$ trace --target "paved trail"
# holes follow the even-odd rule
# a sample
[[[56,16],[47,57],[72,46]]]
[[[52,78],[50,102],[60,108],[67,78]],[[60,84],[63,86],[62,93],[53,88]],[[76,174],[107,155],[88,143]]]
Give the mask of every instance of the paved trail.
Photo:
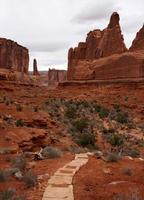
[[[47,187],[45,190],[42,200],[74,200],[73,188],[72,181],[75,174],[80,168],[81,166],[85,165],[88,161],[88,157],[89,153],[80,153],[82,154],[77,154],[75,155],[75,159],[73,160],[72,161],[56,171],[54,175],[49,179]]]

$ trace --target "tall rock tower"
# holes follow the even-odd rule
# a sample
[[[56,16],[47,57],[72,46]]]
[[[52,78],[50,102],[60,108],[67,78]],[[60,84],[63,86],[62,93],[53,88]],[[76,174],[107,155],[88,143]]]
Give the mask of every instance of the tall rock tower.
[[[35,58],[33,61],[33,75],[38,76],[40,75],[38,71],[37,62],[37,60]]]

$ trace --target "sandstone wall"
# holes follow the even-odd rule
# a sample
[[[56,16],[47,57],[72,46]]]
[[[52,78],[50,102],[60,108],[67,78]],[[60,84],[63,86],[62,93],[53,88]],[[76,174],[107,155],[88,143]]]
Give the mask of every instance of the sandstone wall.
[[[125,46],[119,22],[119,16],[117,13],[113,13],[108,24],[107,28],[102,31],[97,29],[88,33],[87,38],[85,43],[79,43],[78,47],[74,48],[70,48],[68,55],[68,81],[75,81],[96,80],[103,80],[126,79],[139,79],[144,78],[144,25],[137,34],[132,44],[131,48],[128,51]]]
[[[113,55],[106,58],[98,59],[100,60],[86,61],[82,61],[82,60],[78,62],[73,71],[72,81],[73,80],[77,81],[84,80],[100,80],[129,79],[137,79],[144,78],[144,51],[141,51],[136,53],[134,52],[129,52],[119,55]]]
[[[28,73],[29,61],[29,56],[28,49],[24,47],[20,46],[20,45],[13,41],[2,38],[0,38],[0,68],[7,69],[11,69],[20,72],[24,72],[26,74]]]
[[[60,82],[66,81],[67,79],[67,71],[65,70],[59,70],[53,69],[49,69],[48,74],[48,85],[51,86],[55,86]]]

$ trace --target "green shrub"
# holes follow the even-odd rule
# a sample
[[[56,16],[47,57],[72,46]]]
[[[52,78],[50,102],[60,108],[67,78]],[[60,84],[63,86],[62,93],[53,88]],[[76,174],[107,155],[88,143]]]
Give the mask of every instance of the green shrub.
[[[62,154],[62,153],[59,149],[52,147],[46,146],[48,147],[45,147],[42,151],[42,156],[45,158],[59,158]]]
[[[103,119],[104,118],[108,117],[109,113],[109,110],[105,108],[101,107],[100,111],[99,112],[99,117]]]
[[[125,124],[129,122],[129,118],[127,113],[123,112],[119,112],[117,115],[117,119],[116,119],[119,123],[124,124]]]
[[[74,105],[70,105],[69,107],[68,105],[65,115],[67,117],[73,119],[76,117],[76,107]]]
[[[23,127],[24,125],[24,121],[22,119],[18,119],[15,123],[16,126],[19,127]]]
[[[23,109],[23,107],[19,104],[16,105],[16,110],[17,112],[21,112]]]
[[[83,147],[95,147],[96,139],[94,134],[88,133],[80,133],[79,135],[78,133],[76,140],[79,145]]]
[[[88,129],[88,119],[84,118],[82,119],[80,119],[74,122],[73,121],[73,125],[77,131],[82,133],[87,127]]]
[[[96,112],[99,113],[101,109],[101,106],[97,104],[94,104],[93,106]]]
[[[111,139],[109,140],[111,141],[109,141],[112,146],[121,146],[124,142],[123,138],[121,138],[123,137],[117,134],[113,135],[112,135]]]
[[[30,171],[29,171],[24,175],[23,180],[27,187],[34,187],[37,183],[37,176],[35,175]]]
[[[113,107],[116,111],[116,112],[120,112],[121,111],[120,106],[119,104],[114,104]]]

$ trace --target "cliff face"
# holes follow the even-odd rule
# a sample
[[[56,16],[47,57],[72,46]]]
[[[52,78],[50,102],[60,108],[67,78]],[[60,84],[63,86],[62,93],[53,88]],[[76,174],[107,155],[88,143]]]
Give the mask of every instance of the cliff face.
[[[126,51],[127,50],[125,45],[123,37],[121,33],[121,30],[119,22],[119,16],[117,13],[113,13],[110,19],[110,21],[107,28],[102,31],[98,29],[95,30],[88,33],[87,35],[86,42],[80,42],[78,46],[78,47],[70,49],[68,55],[68,78],[70,81],[71,77],[71,73],[73,73],[72,65],[73,66],[75,66],[79,60],[84,60],[90,59],[90,60],[94,59],[98,59],[104,57],[110,56],[110,55],[118,53],[122,53]]]
[[[143,26],[136,35],[136,37],[133,42],[131,47],[130,48],[131,51],[134,51],[143,49],[144,51],[144,24]]]
[[[29,53],[27,48],[21,46],[15,42],[13,41],[2,38],[0,38],[0,68],[6,69],[10,69],[14,70],[18,72],[22,72],[26,74],[28,74],[29,60]]]
[[[118,13],[114,12],[111,16],[110,21],[106,29],[102,30],[97,29],[88,33],[86,40],[87,42],[79,43],[78,47],[70,49],[68,55],[68,81],[75,80],[75,81],[86,80],[98,80],[121,79],[137,79],[144,78],[144,25],[142,28],[137,34],[136,38],[133,42],[132,46],[129,51],[126,49],[120,27],[119,21],[120,19]],[[141,51],[137,54],[135,50]]]
[[[67,71],[65,70],[59,70],[53,69],[49,69],[48,74],[48,85],[51,86],[57,86],[59,82],[62,82],[67,80]]]

